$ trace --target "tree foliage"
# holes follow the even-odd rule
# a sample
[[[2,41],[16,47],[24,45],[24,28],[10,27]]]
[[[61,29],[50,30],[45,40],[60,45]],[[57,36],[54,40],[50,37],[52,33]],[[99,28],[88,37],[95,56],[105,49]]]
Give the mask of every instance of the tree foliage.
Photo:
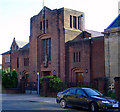
[[[40,79],[40,84],[42,85],[43,84],[43,80],[46,79],[50,80],[49,81],[49,90],[56,91],[60,91],[64,89],[65,87],[66,89],[66,85],[64,84],[63,86],[63,83],[60,78],[55,75],[51,75],[49,76],[44,76],[41,78]]]
[[[6,71],[2,71],[2,86],[5,88],[16,88],[18,83],[18,79],[17,74],[15,70],[12,71],[12,77],[10,71],[8,70]]]

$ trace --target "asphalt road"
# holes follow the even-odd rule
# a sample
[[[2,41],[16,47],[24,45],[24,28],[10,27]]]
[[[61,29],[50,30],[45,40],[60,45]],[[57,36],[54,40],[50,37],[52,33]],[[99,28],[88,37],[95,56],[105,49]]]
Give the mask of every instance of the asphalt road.
[[[3,94],[2,97],[2,112],[55,112],[53,111],[57,112],[55,111],[60,112],[79,112],[77,111],[82,112],[87,112],[87,110],[78,109],[74,108],[69,108],[63,109],[59,106],[60,105],[56,103],[56,98],[46,97],[41,97],[37,95],[23,94]]]

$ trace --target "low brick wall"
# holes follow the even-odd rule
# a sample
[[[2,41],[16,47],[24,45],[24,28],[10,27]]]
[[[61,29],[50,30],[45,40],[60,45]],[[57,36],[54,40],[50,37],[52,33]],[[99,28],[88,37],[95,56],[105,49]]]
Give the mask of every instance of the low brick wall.
[[[5,88],[7,89],[2,89],[2,93],[11,94],[16,94],[21,93],[21,89],[19,88]]]

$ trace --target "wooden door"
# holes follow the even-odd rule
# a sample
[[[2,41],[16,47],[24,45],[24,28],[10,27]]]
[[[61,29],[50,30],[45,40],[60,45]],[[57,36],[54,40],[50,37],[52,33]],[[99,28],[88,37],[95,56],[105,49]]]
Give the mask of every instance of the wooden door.
[[[83,74],[84,73],[78,72],[76,74],[76,81],[79,83],[84,83],[84,79]]]

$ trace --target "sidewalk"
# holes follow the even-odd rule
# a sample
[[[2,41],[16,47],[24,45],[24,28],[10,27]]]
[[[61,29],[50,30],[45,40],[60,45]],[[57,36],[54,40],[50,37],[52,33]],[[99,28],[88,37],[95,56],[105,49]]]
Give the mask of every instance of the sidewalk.
[[[8,100],[19,100],[26,101],[35,102],[39,102],[52,103],[56,103],[56,98],[48,97],[42,97],[35,94],[3,94],[2,96],[2,100],[5,100],[3,101]]]

